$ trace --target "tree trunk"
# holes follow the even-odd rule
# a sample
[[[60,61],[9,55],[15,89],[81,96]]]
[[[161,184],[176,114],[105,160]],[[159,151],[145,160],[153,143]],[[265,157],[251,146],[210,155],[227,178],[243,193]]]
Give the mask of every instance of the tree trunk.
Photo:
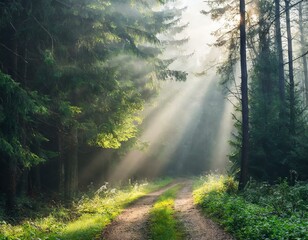
[[[240,172],[239,189],[242,190],[247,183],[248,179],[248,167],[249,145],[249,119],[248,96],[248,76],[247,72],[246,49],[246,29],[245,4],[245,0],[240,0],[240,45],[241,67],[241,91],[242,99],[241,97],[242,111],[242,138],[241,161],[241,167]]]
[[[288,53],[288,58],[289,74],[290,94],[290,132],[293,136],[295,133],[295,97],[294,78],[293,57],[292,38],[291,32],[290,15],[290,2],[289,0],[285,0],[286,14],[286,21],[287,33]]]
[[[304,54],[305,40],[304,36],[305,36],[303,24],[303,7],[301,2],[299,5],[299,21],[300,39],[302,51],[302,54]],[[304,55],[302,60],[303,60],[304,81],[305,90],[305,94],[306,106],[308,106],[308,73],[307,60],[306,55]]]
[[[28,189],[29,191],[29,169],[27,168],[23,168],[21,174],[21,176],[18,182],[18,191],[17,195],[20,196],[27,196],[29,192]]]
[[[283,113],[285,105],[285,88],[284,69],[283,55],[282,42],[281,32],[280,19],[280,0],[275,0],[275,29],[276,35],[275,37],[277,50],[278,56],[278,63],[279,89],[280,100],[281,108],[281,113]],[[284,114],[281,115],[284,116]]]
[[[15,213],[16,205],[16,188],[17,168],[17,163],[15,159],[9,159],[9,161],[7,164],[7,169],[6,174],[7,174],[5,178],[7,179],[6,190],[6,211],[8,215],[12,215]]]
[[[76,126],[74,126],[69,130],[68,143],[67,161],[66,168],[67,168],[66,175],[66,185],[65,187],[66,197],[67,201],[73,197],[77,191],[78,185],[78,131]]]
[[[32,167],[30,172],[29,185],[29,194],[30,196],[34,196],[41,191],[41,186],[40,169],[40,165],[38,165],[33,167]]]
[[[268,30],[270,26],[268,21],[266,18],[268,9],[265,6],[261,5],[265,3],[259,2],[259,13],[260,11],[259,18],[259,54],[258,59],[259,63],[261,63],[262,68],[260,71],[260,82],[262,91],[262,95],[264,98],[266,103],[265,108],[272,103],[272,97],[273,86],[271,78],[269,74],[269,67],[271,66],[270,57],[269,59],[270,53],[270,45],[269,32]],[[266,114],[268,109],[264,109],[264,113]]]
[[[11,75],[13,79],[17,82],[18,82],[18,55],[17,57],[18,51],[18,46],[16,37],[14,34],[14,39],[11,41],[13,41],[12,43],[14,54],[12,54],[12,73]]]
[[[28,69],[28,65],[27,61],[28,55],[27,43],[25,43],[24,52],[24,61],[23,76],[23,83],[24,87],[27,87],[27,81]]]
[[[7,161],[8,161],[6,165],[7,167],[6,175],[5,179],[7,180],[6,187],[6,211],[8,215],[13,215],[17,212],[15,212],[16,208],[16,198],[17,176],[17,160],[13,157],[11,157],[7,156]],[[17,55],[18,51],[18,46],[16,37],[14,32],[12,35],[11,44],[12,42],[12,49],[14,52],[14,54],[11,54],[11,71],[9,72],[13,79],[13,80],[18,81],[18,59]],[[10,135],[11,133],[13,136],[14,129],[10,129],[7,131],[11,131]],[[9,99],[8,104],[12,104]]]
[[[62,129],[61,129],[59,130],[58,131],[58,148],[59,156],[58,160],[59,162],[58,166],[59,180],[59,189],[58,189],[61,196],[64,197],[65,193],[65,154],[65,137],[64,133]]]

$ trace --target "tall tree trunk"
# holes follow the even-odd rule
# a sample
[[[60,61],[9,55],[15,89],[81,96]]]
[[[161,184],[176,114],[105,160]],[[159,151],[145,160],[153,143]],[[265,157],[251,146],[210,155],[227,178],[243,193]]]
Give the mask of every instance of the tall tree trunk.
[[[21,174],[20,178],[18,182],[18,187],[19,185],[17,195],[20,196],[24,196],[28,195],[29,191],[29,169],[27,168],[23,168]]]
[[[303,8],[302,3],[299,3],[299,21],[300,39],[302,51],[302,54],[304,54],[305,41],[305,37],[303,22]],[[307,59],[305,54],[302,59],[303,63],[304,78],[305,94],[306,106],[308,106],[308,74]]]
[[[279,86],[279,90],[281,109],[281,113],[283,113],[285,105],[285,87],[284,68],[283,56],[282,39],[281,34],[280,15],[280,0],[275,0],[275,31],[276,35],[275,37],[277,50],[278,56],[278,66]],[[280,114],[283,116],[284,118],[284,114]]]
[[[13,51],[14,53],[12,55],[12,71],[11,75],[13,79],[17,82],[18,82],[18,45],[17,40],[15,34],[12,40]]]
[[[40,165],[38,165],[33,167],[32,167],[30,172],[29,189],[29,194],[30,196],[34,196],[41,191],[41,184],[40,169]]]
[[[259,2],[259,13],[260,11],[259,18],[259,53],[258,60],[262,65],[261,64],[262,69],[260,71],[260,80],[262,92],[262,96],[263,96],[266,103],[265,108],[272,103],[272,88],[273,88],[271,79],[269,75],[269,68],[271,63],[270,57],[269,59],[270,53],[270,45],[269,32],[268,30],[270,26],[268,21],[265,16],[267,15],[267,4],[265,7],[263,2]],[[264,113],[266,114],[268,109],[264,109]]]
[[[5,179],[7,180],[6,187],[6,210],[7,214],[11,215],[15,214],[16,206],[16,198],[17,176],[17,162],[16,158],[7,156],[7,168],[6,175]],[[13,80],[18,81],[18,56],[17,58],[18,50],[18,45],[16,37],[14,32],[12,35],[11,41],[12,47],[14,54],[11,54],[11,70],[9,74],[12,76]],[[13,136],[14,129],[10,129],[7,131],[11,131],[10,135],[11,133]],[[10,99],[7,104],[12,104]]]
[[[27,83],[28,67],[28,61],[27,63],[28,54],[27,43],[25,43],[24,52],[24,61],[23,76],[23,84],[26,88],[27,87]]]
[[[16,205],[16,189],[17,169],[17,163],[15,159],[11,158],[10,158],[7,164],[6,178],[5,176],[5,178],[7,182],[6,187],[6,211],[8,215],[12,215],[15,213]]]
[[[65,192],[65,147],[66,149],[65,142],[65,135],[63,130],[59,128],[58,133],[58,150],[59,154],[58,161],[58,168],[59,180],[58,185],[59,183],[59,189],[58,189],[61,196],[64,198]]]
[[[68,142],[67,163],[66,165],[67,169],[66,174],[67,174],[66,179],[66,187],[65,185],[66,191],[66,199],[71,199],[75,194],[77,190],[78,186],[78,133],[77,126],[72,126],[69,131]]]
[[[290,95],[290,132],[293,136],[295,133],[295,96],[294,77],[293,58],[292,36],[291,32],[290,15],[290,2],[289,0],[285,0],[286,14],[286,23],[287,33],[288,53],[288,57],[289,75]]]
[[[241,161],[241,167],[239,185],[239,189],[242,190],[245,186],[248,180],[248,168],[249,146],[249,119],[248,96],[248,76],[247,72],[246,49],[246,31],[245,0],[240,0],[240,45],[241,67],[241,91],[242,99],[241,97],[242,111],[242,138]]]
[[[62,196],[65,200],[69,200],[74,196],[77,191],[78,185],[78,131],[77,126],[73,126],[68,129],[63,130],[59,131],[59,138],[58,142],[59,146],[59,191]]]

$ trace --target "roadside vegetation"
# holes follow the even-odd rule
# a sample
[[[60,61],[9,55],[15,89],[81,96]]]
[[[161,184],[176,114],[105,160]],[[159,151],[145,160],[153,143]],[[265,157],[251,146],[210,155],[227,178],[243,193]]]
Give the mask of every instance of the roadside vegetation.
[[[67,208],[61,205],[57,205],[38,203],[38,207],[33,210],[34,215],[27,218],[26,215],[31,215],[31,211],[25,212],[25,216],[21,216],[23,220],[14,224],[13,219],[0,222],[0,240],[12,240],[19,239],[28,240],[37,239],[60,240],[72,239],[76,240],[93,239],[99,237],[104,227],[110,223],[114,218],[120,214],[125,207],[137,199],[170,183],[172,179],[165,179],[149,183],[147,182],[131,184],[122,188],[114,188],[108,187],[108,182],[99,189],[88,193],[72,204],[71,208]]]
[[[150,212],[150,224],[149,229],[150,239],[155,240],[179,240],[184,239],[185,234],[182,227],[180,223],[175,216],[174,203],[177,193],[181,187],[180,185],[177,185],[172,188],[168,190],[158,198],[157,202],[154,205]]]
[[[255,240],[267,239],[268,240],[282,240],[286,239],[291,240],[308,240],[308,187],[307,183],[300,183],[290,186],[287,181],[283,180],[274,185],[263,183],[250,182],[244,191],[240,193],[236,191],[238,183],[231,177],[212,175],[208,175],[199,179],[195,182],[194,199],[195,203],[199,205],[206,214],[222,225],[225,229],[236,237],[236,239]]]

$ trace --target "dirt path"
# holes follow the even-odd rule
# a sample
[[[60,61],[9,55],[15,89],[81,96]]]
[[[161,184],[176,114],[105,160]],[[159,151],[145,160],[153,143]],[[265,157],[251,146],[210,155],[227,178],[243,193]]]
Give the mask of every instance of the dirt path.
[[[175,209],[178,213],[178,217],[185,227],[187,234],[187,239],[192,240],[232,240],[233,238],[222,230],[218,225],[211,220],[204,217],[196,207],[193,203],[192,192],[192,181],[185,181],[182,189],[179,193],[175,202]]]
[[[124,212],[116,218],[116,220],[111,223],[105,230],[102,235],[104,240],[144,240],[148,239],[146,230],[149,213],[149,211],[157,198],[161,194],[168,189],[177,184],[170,185],[159,190],[155,192],[149,194],[136,201],[133,205],[124,210]]]
[[[155,192],[149,194],[136,201],[134,204],[129,207],[110,224],[105,230],[102,235],[102,239],[107,240],[144,240],[148,239],[147,232],[147,224],[149,215],[149,211],[157,198],[160,195],[165,191],[178,183],[174,183]],[[209,219],[206,219],[193,204],[192,193],[192,181],[188,180],[184,180],[179,183],[183,186],[181,189],[175,201],[175,209],[177,212],[177,216],[183,224],[187,233],[187,240],[233,240],[233,238],[222,230],[218,225]]]

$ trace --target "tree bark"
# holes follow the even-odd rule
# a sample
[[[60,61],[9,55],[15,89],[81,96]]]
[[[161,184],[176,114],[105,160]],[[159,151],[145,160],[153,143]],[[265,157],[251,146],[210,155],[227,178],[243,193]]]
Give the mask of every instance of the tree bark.
[[[6,178],[5,179],[7,180],[6,189],[6,213],[11,216],[15,213],[16,205],[16,188],[17,168],[17,163],[15,159],[10,158],[7,164]]]
[[[20,196],[27,196],[29,192],[29,169],[27,168],[23,168],[21,171],[21,175],[19,180],[18,183],[18,188],[17,195]]]
[[[248,96],[248,80],[246,54],[246,31],[245,0],[240,0],[240,47],[241,69],[241,91],[242,99],[241,97],[242,111],[242,139],[241,160],[241,164],[239,184],[239,189],[242,190],[247,183],[248,179],[248,168],[249,146],[249,119]]]
[[[66,181],[66,187],[65,185],[66,191],[66,199],[71,199],[76,194],[78,186],[78,131],[76,126],[72,126],[69,131],[68,142],[68,146],[67,163],[66,165],[67,169],[66,174],[67,172]]]
[[[299,25],[300,35],[300,39],[302,51],[303,55],[304,53],[305,40],[304,35],[305,37],[303,22],[303,7],[301,2],[299,5]],[[303,63],[304,78],[305,94],[306,106],[308,106],[308,75],[307,58],[305,54],[302,59]]]
[[[259,18],[259,53],[258,60],[260,64],[261,62],[262,69],[260,72],[260,81],[262,92],[262,94],[267,104],[263,106],[265,107],[265,108],[272,103],[272,91],[273,86],[271,78],[269,74],[269,68],[271,64],[269,56],[270,56],[270,45],[269,32],[268,30],[270,26],[268,20],[264,17],[268,15],[267,14],[268,10],[267,5],[263,6],[264,2],[259,2],[259,13],[260,11]],[[266,114],[268,109],[264,109],[264,113]]]
[[[290,99],[290,132],[293,136],[295,133],[295,96],[294,77],[293,58],[292,36],[291,32],[290,15],[290,2],[289,0],[285,0],[286,14],[286,23],[287,33],[288,53],[288,58],[289,62],[288,63],[289,71]]]
[[[59,130],[58,134],[59,138],[58,140],[59,148],[59,192],[63,198],[63,200],[67,201],[73,198],[78,188],[78,131],[77,126],[73,126],[67,129]]]
[[[64,133],[62,129],[58,130],[58,150],[59,154],[58,161],[58,168],[59,180],[58,185],[59,183],[59,189],[58,189],[61,196],[64,197],[65,193],[65,154],[65,137]]]
[[[275,31],[276,35],[275,37],[277,50],[278,56],[278,72],[279,82],[278,80],[279,88],[279,92],[282,112],[283,112],[285,105],[285,87],[284,68],[283,54],[282,43],[281,31],[280,18],[280,0],[275,0]]]

